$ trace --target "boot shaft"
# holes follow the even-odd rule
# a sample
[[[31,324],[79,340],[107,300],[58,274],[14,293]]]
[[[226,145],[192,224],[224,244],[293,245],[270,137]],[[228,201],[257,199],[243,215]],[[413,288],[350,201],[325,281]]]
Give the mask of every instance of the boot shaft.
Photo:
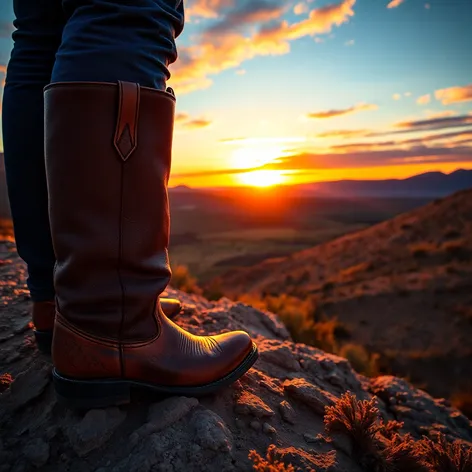
[[[72,324],[94,335],[116,340],[137,341],[152,338],[158,329],[154,315],[156,300],[168,284],[171,274],[168,261],[169,217],[167,186],[170,171],[175,99],[172,94],[127,83],[56,83],[45,88],[45,148],[48,189],[50,197],[50,220],[56,259],[55,282],[57,310]]]

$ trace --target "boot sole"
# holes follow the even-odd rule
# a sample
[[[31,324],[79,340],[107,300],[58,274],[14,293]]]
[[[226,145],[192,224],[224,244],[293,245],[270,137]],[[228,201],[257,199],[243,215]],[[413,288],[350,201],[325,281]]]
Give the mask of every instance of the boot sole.
[[[197,386],[173,386],[157,385],[138,381],[117,379],[95,380],[78,380],[64,377],[53,368],[53,380],[57,399],[60,404],[72,409],[86,409],[103,408],[131,403],[131,391],[135,389],[148,391],[158,394],[196,397],[208,395],[235,382],[249,370],[258,358],[258,347],[253,343],[252,351],[242,362],[238,367],[224,377],[209,384]]]
[[[51,350],[53,335],[53,330],[47,331],[41,331],[35,330],[34,333],[38,350],[44,354],[51,354]]]

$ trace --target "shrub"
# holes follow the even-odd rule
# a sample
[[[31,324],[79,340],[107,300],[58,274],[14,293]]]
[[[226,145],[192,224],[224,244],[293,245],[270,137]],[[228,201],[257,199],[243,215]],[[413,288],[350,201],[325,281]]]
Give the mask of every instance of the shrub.
[[[270,445],[267,450],[266,456],[265,458],[259,455],[255,450],[251,450],[249,454],[249,458],[253,463],[253,470],[260,472],[295,472],[294,467],[290,464],[286,465],[278,459],[275,445]]]
[[[424,438],[420,441],[423,454],[423,462],[431,471],[438,472],[472,472],[472,448],[466,446],[458,441],[451,443],[447,441],[444,435],[439,434],[437,440],[433,441],[428,438]]]
[[[338,353],[342,357],[346,357],[355,371],[367,376],[373,376],[378,375],[379,371],[378,364],[378,360],[379,356],[376,354],[370,354],[362,345],[351,343],[342,346]]]
[[[403,424],[395,421],[383,422],[380,418],[375,396],[370,400],[358,401],[353,393],[347,392],[333,406],[327,407],[324,422],[327,433],[335,432],[346,435],[351,441],[356,460],[365,472],[429,472],[427,468],[423,465],[414,442],[409,435],[401,436],[397,433]]]
[[[223,297],[224,293],[222,287],[222,283],[220,278],[215,278],[217,279],[213,279],[207,286],[206,285],[203,291],[203,296],[209,300],[212,301],[216,301]]]
[[[177,265],[173,270],[171,281],[171,285],[175,288],[183,291],[188,293],[201,294],[202,292],[200,288],[198,287],[196,279],[191,275],[189,270],[187,266],[181,265]]]

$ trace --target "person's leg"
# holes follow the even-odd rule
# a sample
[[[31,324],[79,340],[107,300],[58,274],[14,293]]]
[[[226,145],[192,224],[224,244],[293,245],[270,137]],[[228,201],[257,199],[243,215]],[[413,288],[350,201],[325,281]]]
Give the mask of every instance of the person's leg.
[[[63,0],[64,12],[68,20],[65,28],[61,47],[58,52],[51,82],[79,81],[115,82],[119,80],[139,83],[141,85],[161,90],[165,89],[165,83],[169,76],[167,66],[175,61],[177,57],[175,38],[182,32],[184,23],[184,11],[183,0]]]
[[[129,402],[131,388],[140,387],[163,393],[193,396],[212,392],[236,380],[250,368],[257,358],[257,349],[246,332],[234,332],[208,337],[195,336],[178,327],[163,314],[158,298],[167,286],[171,274],[167,255],[170,223],[167,187],[170,170],[175,101],[173,91],[164,91],[168,64],[176,58],[174,38],[181,30],[183,18],[180,0],[91,0],[84,2],[64,0],[68,18],[53,74],[53,83],[45,88],[45,154],[50,203],[51,230],[57,259],[55,279],[57,313],[53,341],[54,383],[59,400],[72,407],[94,408]]]
[[[16,18],[14,24],[17,29],[13,34],[14,46],[8,66],[3,98],[2,118],[3,128],[4,154],[10,204],[18,253],[28,266],[28,286],[33,302],[45,302],[54,300],[53,273],[55,259],[51,240],[48,213],[48,201],[44,162],[43,88],[50,82],[56,52],[60,44],[64,22],[60,0],[14,0],[14,9]]]

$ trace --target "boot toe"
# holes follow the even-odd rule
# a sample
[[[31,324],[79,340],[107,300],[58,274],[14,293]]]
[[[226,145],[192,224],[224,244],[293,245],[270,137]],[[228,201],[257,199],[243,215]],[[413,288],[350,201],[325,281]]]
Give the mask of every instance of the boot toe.
[[[172,318],[176,316],[176,315],[180,313],[182,307],[180,301],[176,299],[162,298],[160,298],[160,303],[162,310],[167,317]]]
[[[221,374],[223,376],[229,373],[238,367],[252,351],[253,347],[253,343],[250,337],[246,332],[240,331],[235,331],[221,334],[213,337],[221,350],[222,370]]]

